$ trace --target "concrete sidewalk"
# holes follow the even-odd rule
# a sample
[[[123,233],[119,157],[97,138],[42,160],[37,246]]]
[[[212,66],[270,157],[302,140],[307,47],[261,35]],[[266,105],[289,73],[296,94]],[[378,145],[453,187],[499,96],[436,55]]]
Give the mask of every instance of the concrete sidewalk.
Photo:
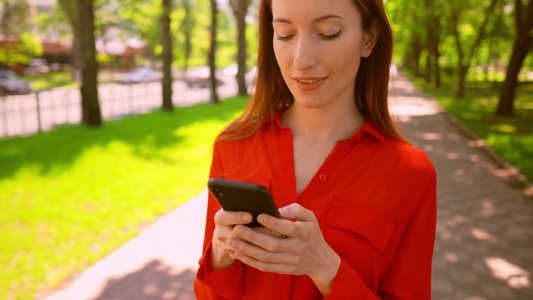
[[[201,255],[205,221],[207,190],[163,217],[143,231],[136,237],[126,243],[85,271],[66,288],[46,298],[48,300],[76,300],[97,299],[101,300],[120,299],[128,300],[143,299],[195,299],[192,283],[195,277],[199,259]]]
[[[404,132],[415,145],[426,152],[436,168],[438,176],[437,191],[438,206],[436,239],[433,266],[432,298],[436,300],[455,299],[492,299],[496,300],[509,299],[519,300],[533,299],[533,288],[531,274],[533,270],[533,199],[527,197],[518,183],[514,182],[507,170],[500,169],[479,145],[478,141],[471,141],[456,127],[449,122],[445,112],[434,100],[420,92],[404,77],[398,76],[393,83],[396,87],[399,114]]]
[[[533,299],[532,277],[533,265],[533,199],[526,197],[521,189],[516,187],[505,170],[501,170],[488,155],[465,136],[445,118],[446,112],[436,102],[417,90],[399,73],[391,83],[396,92],[394,110],[399,116],[404,132],[413,143],[427,153],[438,173],[438,215],[433,274],[433,300],[460,299],[515,299]],[[138,299],[195,299],[192,286],[202,246],[207,192],[204,192],[159,220],[136,237],[88,269],[68,287],[50,296],[48,300],[76,300],[97,299],[101,300]]]

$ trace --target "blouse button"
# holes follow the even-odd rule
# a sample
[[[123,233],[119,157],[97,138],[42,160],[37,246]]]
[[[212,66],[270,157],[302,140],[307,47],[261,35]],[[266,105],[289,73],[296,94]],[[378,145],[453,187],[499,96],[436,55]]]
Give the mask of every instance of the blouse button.
[[[322,174],[319,176],[319,178],[321,181],[325,181],[327,179],[326,175]]]

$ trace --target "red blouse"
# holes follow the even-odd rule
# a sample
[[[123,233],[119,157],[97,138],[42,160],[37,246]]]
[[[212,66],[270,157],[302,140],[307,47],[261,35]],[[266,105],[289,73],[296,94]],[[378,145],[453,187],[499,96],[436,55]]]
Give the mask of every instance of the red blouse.
[[[430,299],[431,279],[431,269],[436,223],[436,173],[431,163],[424,152],[405,143],[384,135],[369,121],[348,140],[339,141],[306,188],[297,196],[296,190],[291,130],[281,125],[281,112],[265,122],[258,138],[254,136],[235,141],[220,141],[215,144],[210,176],[261,184],[269,189],[278,207],[282,207],[296,202],[315,213],[325,239],[341,258],[341,264],[328,299]],[[209,256],[214,226],[214,215],[221,207],[210,193],[208,201],[204,248],[195,284],[195,292],[198,299],[323,299],[322,295],[308,276],[294,276],[263,272],[237,261],[225,271],[213,271]]]

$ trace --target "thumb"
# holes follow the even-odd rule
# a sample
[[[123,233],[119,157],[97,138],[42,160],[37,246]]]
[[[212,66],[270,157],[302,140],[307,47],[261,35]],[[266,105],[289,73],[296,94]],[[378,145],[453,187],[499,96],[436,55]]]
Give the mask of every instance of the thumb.
[[[280,208],[279,211],[282,218],[287,219],[301,221],[314,221],[317,219],[312,211],[305,208],[299,204],[298,203],[294,203],[287,206]]]

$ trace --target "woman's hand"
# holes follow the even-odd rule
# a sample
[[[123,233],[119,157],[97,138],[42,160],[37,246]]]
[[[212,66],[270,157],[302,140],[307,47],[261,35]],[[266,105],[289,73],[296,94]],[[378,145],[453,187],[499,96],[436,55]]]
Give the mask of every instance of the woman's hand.
[[[304,208],[298,204],[293,204],[280,209],[280,213],[283,219],[279,219],[265,214],[259,215],[258,220],[267,230],[279,233],[287,237],[278,237],[251,229],[245,226],[238,225],[233,228],[234,236],[228,236],[227,242],[232,251],[232,257],[241,261],[246,264],[263,271],[294,275],[309,275],[324,296],[330,293],[333,281],[340,266],[340,258],[324,239],[317,220],[313,212]],[[297,222],[290,221],[291,219]]]
[[[235,225],[244,225],[252,222],[252,215],[247,212],[232,212],[221,209],[215,214],[214,220],[215,228],[213,234],[211,256],[211,263],[214,270],[223,270],[228,268],[234,263],[235,259],[234,257],[235,249],[228,245],[228,240],[231,238],[238,239],[234,232]],[[282,235],[272,230],[262,227],[256,227],[251,230],[267,235],[275,237],[279,237]]]
[[[234,255],[235,249],[228,245],[228,240],[231,238],[235,238],[234,229],[236,225],[242,225],[250,223],[252,220],[252,214],[245,212],[231,212],[220,209],[214,216],[215,229],[213,233],[211,256],[211,262],[213,269],[217,271],[229,268],[235,261]]]

